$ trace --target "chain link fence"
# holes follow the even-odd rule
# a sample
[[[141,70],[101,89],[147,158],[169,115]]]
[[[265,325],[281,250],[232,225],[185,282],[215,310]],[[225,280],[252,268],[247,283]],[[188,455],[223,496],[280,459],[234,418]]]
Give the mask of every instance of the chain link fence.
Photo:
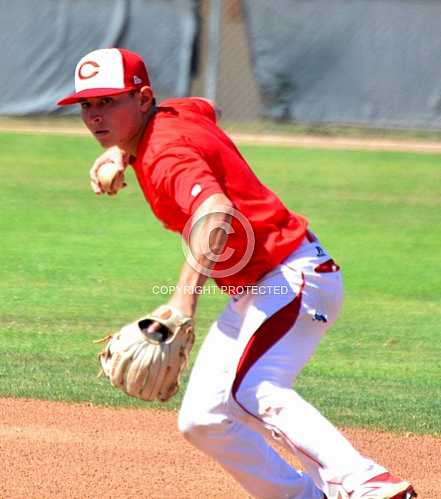
[[[198,71],[193,79],[191,89],[192,95],[202,95],[214,100],[222,112],[222,120],[224,125],[242,127],[252,125],[261,128],[261,99],[253,73],[250,50],[243,15],[241,0],[201,0],[200,7],[200,31],[198,47]]]

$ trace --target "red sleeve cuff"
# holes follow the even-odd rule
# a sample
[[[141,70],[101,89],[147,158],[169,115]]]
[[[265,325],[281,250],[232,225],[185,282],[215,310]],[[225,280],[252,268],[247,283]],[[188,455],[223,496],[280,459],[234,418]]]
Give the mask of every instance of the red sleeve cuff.
[[[213,185],[204,188],[197,196],[193,201],[190,206],[190,215],[193,215],[201,204],[207,199],[211,196],[215,194],[224,194],[221,188],[217,184],[213,183]]]

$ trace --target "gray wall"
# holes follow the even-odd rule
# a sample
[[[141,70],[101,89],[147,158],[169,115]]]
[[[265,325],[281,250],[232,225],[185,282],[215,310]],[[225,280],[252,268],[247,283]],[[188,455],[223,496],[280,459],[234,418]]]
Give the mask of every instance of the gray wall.
[[[330,123],[364,125],[383,127],[441,128],[441,66],[438,62],[441,51],[441,0],[223,0],[217,104],[223,109],[225,121],[251,121],[261,118],[309,123]],[[22,115],[60,112],[55,101],[73,90],[73,73],[77,61],[88,51],[101,47],[120,46],[140,52],[148,64],[154,88],[160,97],[191,94],[204,95],[204,80],[207,63],[207,20],[210,10],[210,0],[17,0],[13,2],[0,0],[1,13],[0,24],[0,115]],[[199,70],[194,76],[190,70],[194,39],[200,27]],[[199,27],[197,11],[199,7],[202,21]]]
[[[58,99],[73,91],[75,65],[82,56],[94,49],[117,46],[124,47],[142,54],[148,64],[153,86],[159,95],[185,95],[189,93],[190,79],[190,67],[194,37],[197,29],[196,0],[18,0],[14,2],[0,0],[0,42],[2,49],[0,53],[0,115],[24,115],[36,113],[60,112],[56,105]]]
[[[434,0],[242,0],[254,67],[254,72],[263,102],[262,114],[271,118],[302,122],[360,124],[391,127],[441,128],[441,1]]]

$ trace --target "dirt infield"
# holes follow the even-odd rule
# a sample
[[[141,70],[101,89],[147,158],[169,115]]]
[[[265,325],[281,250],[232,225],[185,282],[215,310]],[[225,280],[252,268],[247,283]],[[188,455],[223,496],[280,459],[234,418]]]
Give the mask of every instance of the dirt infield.
[[[176,413],[155,410],[117,409],[28,400],[0,399],[0,450],[2,461],[0,469],[0,499],[50,499],[54,498],[109,499],[147,498],[152,499],[244,499],[248,497],[230,477],[225,474],[219,466],[185,442],[176,429]],[[398,474],[409,477],[418,489],[420,499],[441,499],[441,439],[425,436],[398,436],[362,430],[344,430],[345,434],[366,454],[374,458]],[[289,459],[296,466],[295,460]]]
[[[320,149],[372,150],[379,151],[393,151],[441,154],[441,142],[437,140],[423,139],[375,137],[322,136],[310,134],[246,133],[239,133],[228,133],[232,139],[240,145],[258,145]],[[17,119],[0,117],[0,132],[65,135],[70,136],[90,136],[89,132],[79,120],[48,119]]]

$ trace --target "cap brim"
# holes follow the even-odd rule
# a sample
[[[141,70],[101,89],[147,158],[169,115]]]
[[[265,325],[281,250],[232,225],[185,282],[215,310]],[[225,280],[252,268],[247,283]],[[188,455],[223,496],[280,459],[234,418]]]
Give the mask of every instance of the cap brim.
[[[127,88],[99,88],[89,89],[74,93],[58,101],[56,105],[63,106],[70,105],[79,103],[81,100],[90,98],[108,96],[123,94],[139,88],[138,86],[134,86]]]

